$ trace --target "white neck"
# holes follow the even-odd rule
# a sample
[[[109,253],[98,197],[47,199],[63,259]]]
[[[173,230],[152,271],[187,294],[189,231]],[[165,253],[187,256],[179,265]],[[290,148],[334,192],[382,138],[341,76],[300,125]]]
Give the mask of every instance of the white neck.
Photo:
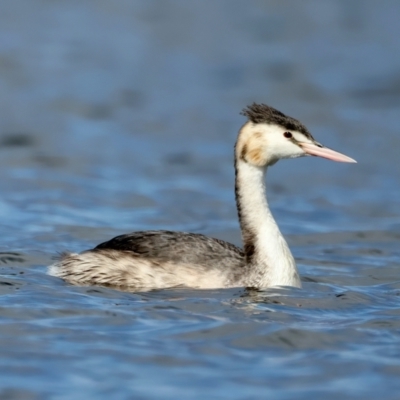
[[[290,286],[301,287],[301,284],[295,261],[270,211],[265,193],[265,178],[266,167],[258,167],[238,158],[236,162],[236,199],[244,246],[244,250],[248,267],[248,280],[244,283],[248,286],[260,287],[281,286]]]

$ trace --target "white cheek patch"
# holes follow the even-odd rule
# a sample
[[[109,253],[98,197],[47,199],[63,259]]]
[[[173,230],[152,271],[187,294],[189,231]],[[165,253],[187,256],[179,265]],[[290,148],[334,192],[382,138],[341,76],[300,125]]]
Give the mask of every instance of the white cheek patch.
[[[312,143],[314,142],[305,136],[305,135],[298,132],[294,132],[292,131],[293,138],[298,142],[308,143]]]

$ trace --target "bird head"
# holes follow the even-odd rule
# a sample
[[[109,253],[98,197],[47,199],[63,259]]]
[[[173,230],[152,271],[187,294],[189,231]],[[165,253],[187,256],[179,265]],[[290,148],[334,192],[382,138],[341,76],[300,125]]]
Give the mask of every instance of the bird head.
[[[236,158],[257,166],[262,167],[275,164],[279,159],[294,158],[305,156],[318,156],[334,161],[355,163],[355,160],[345,155],[325,147],[316,141],[305,126],[295,119],[287,116],[279,111],[267,105],[253,103],[252,105],[243,110],[242,114],[249,119],[241,129],[236,146]]]

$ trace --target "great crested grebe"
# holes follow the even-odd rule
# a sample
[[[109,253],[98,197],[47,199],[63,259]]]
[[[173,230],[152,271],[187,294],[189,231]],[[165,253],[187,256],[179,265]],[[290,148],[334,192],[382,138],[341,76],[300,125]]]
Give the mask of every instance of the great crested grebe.
[[[254,103],[241,113],[249,119],[240,130],[235,147],[235,195],[243,242],[243,250],[227,242],[199,234],[167,231],[141,231],[118,236],[91,249],[78,254],[72,253],[63,254],[57,262],[49,267],[49,273],[76,285],[99,285],[134,291],[175,287],[182,286],[202,289],[215,288],[244,287],[262,288],[276,286],[287,286],[302,287],[295,261],[270,211],[266,197],[264,177],[267,169],[281,159],[313,155],[341,162],[357,162],[351,158],[327,148],[316,142],[306,127],[298,121],[267,105]]]

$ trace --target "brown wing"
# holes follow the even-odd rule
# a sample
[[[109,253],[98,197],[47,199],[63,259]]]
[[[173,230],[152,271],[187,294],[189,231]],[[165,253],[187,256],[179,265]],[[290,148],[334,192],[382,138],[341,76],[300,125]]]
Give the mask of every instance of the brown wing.
[[[118,236],[106,242],[100,244],[92,251],[110,249],[115,250],[131,252],[146,258],[156,259],[160,261],[167,261],[179,263],[184,263],[215,266],[219,265],[223,267],[227,265],[232,268],[232,263],[236,265],[244,265],[244,256],[242,250],[230,243],[218,239],[212,238],[199,234],[180,232],[166,231],[140,231]]]

